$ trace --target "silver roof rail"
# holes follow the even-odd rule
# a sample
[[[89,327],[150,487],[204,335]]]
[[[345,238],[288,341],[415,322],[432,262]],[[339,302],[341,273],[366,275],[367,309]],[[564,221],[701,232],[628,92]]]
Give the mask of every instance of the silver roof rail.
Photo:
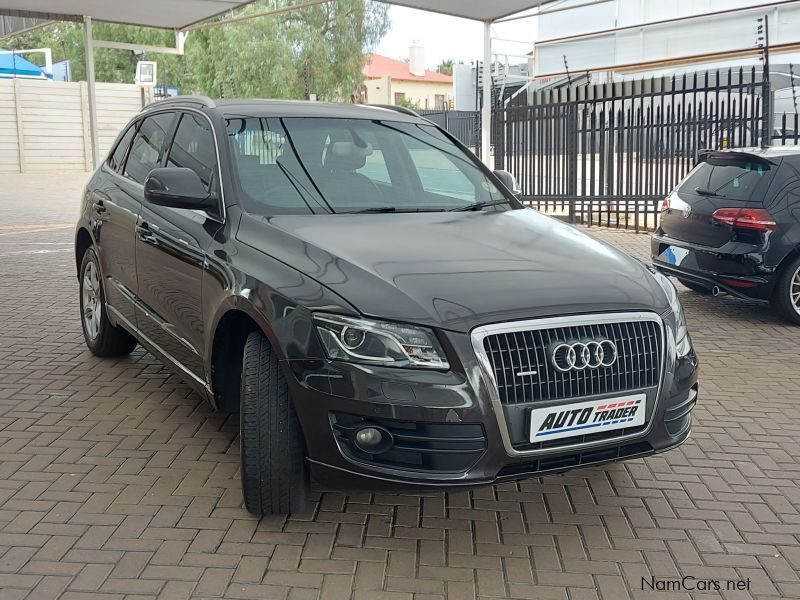
[[[163,107],[167,105],[199,104],[207,108],[216,108],[216,103],[209,97],[201,95],[190,95],[180,96],[163,99],[150,104],[147,108],[152,107]]]
[[[396,105],[384,104],[376,104],[367,106],[374,106],[380,108],[386,109],[416,117],[425,118],[412,109],[405,107]]]

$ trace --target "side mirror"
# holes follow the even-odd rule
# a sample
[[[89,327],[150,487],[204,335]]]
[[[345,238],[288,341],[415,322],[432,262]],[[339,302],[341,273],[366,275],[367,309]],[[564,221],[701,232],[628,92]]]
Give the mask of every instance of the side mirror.
[[[215,196],[207,191],[199,176],[192,169],[184,168],[171,167],[153,169],[149,174],[144,183],[144,199],[151,204],[175,208],[199,210],[207,210],[216,206]]]
[[[522,197],[522,190],[519,184],[513,175],[509,172],[505,170],[495,170],[494,173],[511,193],[518,199]]]

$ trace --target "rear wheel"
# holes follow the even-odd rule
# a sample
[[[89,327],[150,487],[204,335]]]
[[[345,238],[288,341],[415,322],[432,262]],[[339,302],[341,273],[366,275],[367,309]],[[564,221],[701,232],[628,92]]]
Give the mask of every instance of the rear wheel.
[[[93,354],[100,357],[109,357],[129,354],[137,345],[136,339],[125,330],[111,324],[106,311],[104,289],[97,256],[94,248],[88,248],[84,254],[80,272],[80,299],[81,319],[84,336],[87,345]]]
[[[800,324],[800,256],[788,263],[783,270],[774,291],[772,302],[773,306],[778,313],[788,320],[796,324]]]
[[[248,511],[255,515],[296,513],[304,509],[306,489],[305,455],[303,437],[286,381],[276,356],[267,338],[258,330],[249,335],[245,344],[241,382],[240,434],[241,474],[244,501]]]
[[[700,284],[699,284],[683,279],[678,278],[679,282],[686,287],[695,292],[700,294],[707,295],[711,295],[711,289]]]

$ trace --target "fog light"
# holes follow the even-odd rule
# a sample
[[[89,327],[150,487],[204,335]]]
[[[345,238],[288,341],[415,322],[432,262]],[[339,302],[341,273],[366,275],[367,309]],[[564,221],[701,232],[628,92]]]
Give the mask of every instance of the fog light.
[[[390,432],[381,427],[366,425],[356,431],[353,438],[356,447],[362,451],[373,455],[382,453],[391,449],[394,444],[393,438]]]
[[[372,447],[379,446],[383,438],[381,431],[372,427],[367,427],[360,430],[356,433],[356,441],[358,445],[366,449]]]

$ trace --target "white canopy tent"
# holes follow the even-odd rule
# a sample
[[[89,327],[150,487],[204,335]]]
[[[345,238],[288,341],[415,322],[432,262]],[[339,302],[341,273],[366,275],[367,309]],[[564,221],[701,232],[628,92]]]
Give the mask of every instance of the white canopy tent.
[[[0,0],[0,16],[8,16],[50,20],[83,21],[85,30],[86,58],[92,148],[95,165],[98,161],[97,141],[95,81],[93,52],[95,44],[92,33],[92,20],[170,29],[176,31],[176,48],[162,50],[181,54],[185,30],[204,21],[251,3],[252,0],[137,0],[130,1],[114,0]],[[484,22],[483,99],[481,108],[482,154],[483,160],[488,163],[490,151],[491,92],[491,24],[497,21],[540,6],[555,0],[497,0],[491,3],[484,0],[381,0],[387,3]],[[323,0],[301,0],[294,8],[299,9],[309,5],[318,4]],[[99,46],[121,48],[127,45],[101,42]]]

